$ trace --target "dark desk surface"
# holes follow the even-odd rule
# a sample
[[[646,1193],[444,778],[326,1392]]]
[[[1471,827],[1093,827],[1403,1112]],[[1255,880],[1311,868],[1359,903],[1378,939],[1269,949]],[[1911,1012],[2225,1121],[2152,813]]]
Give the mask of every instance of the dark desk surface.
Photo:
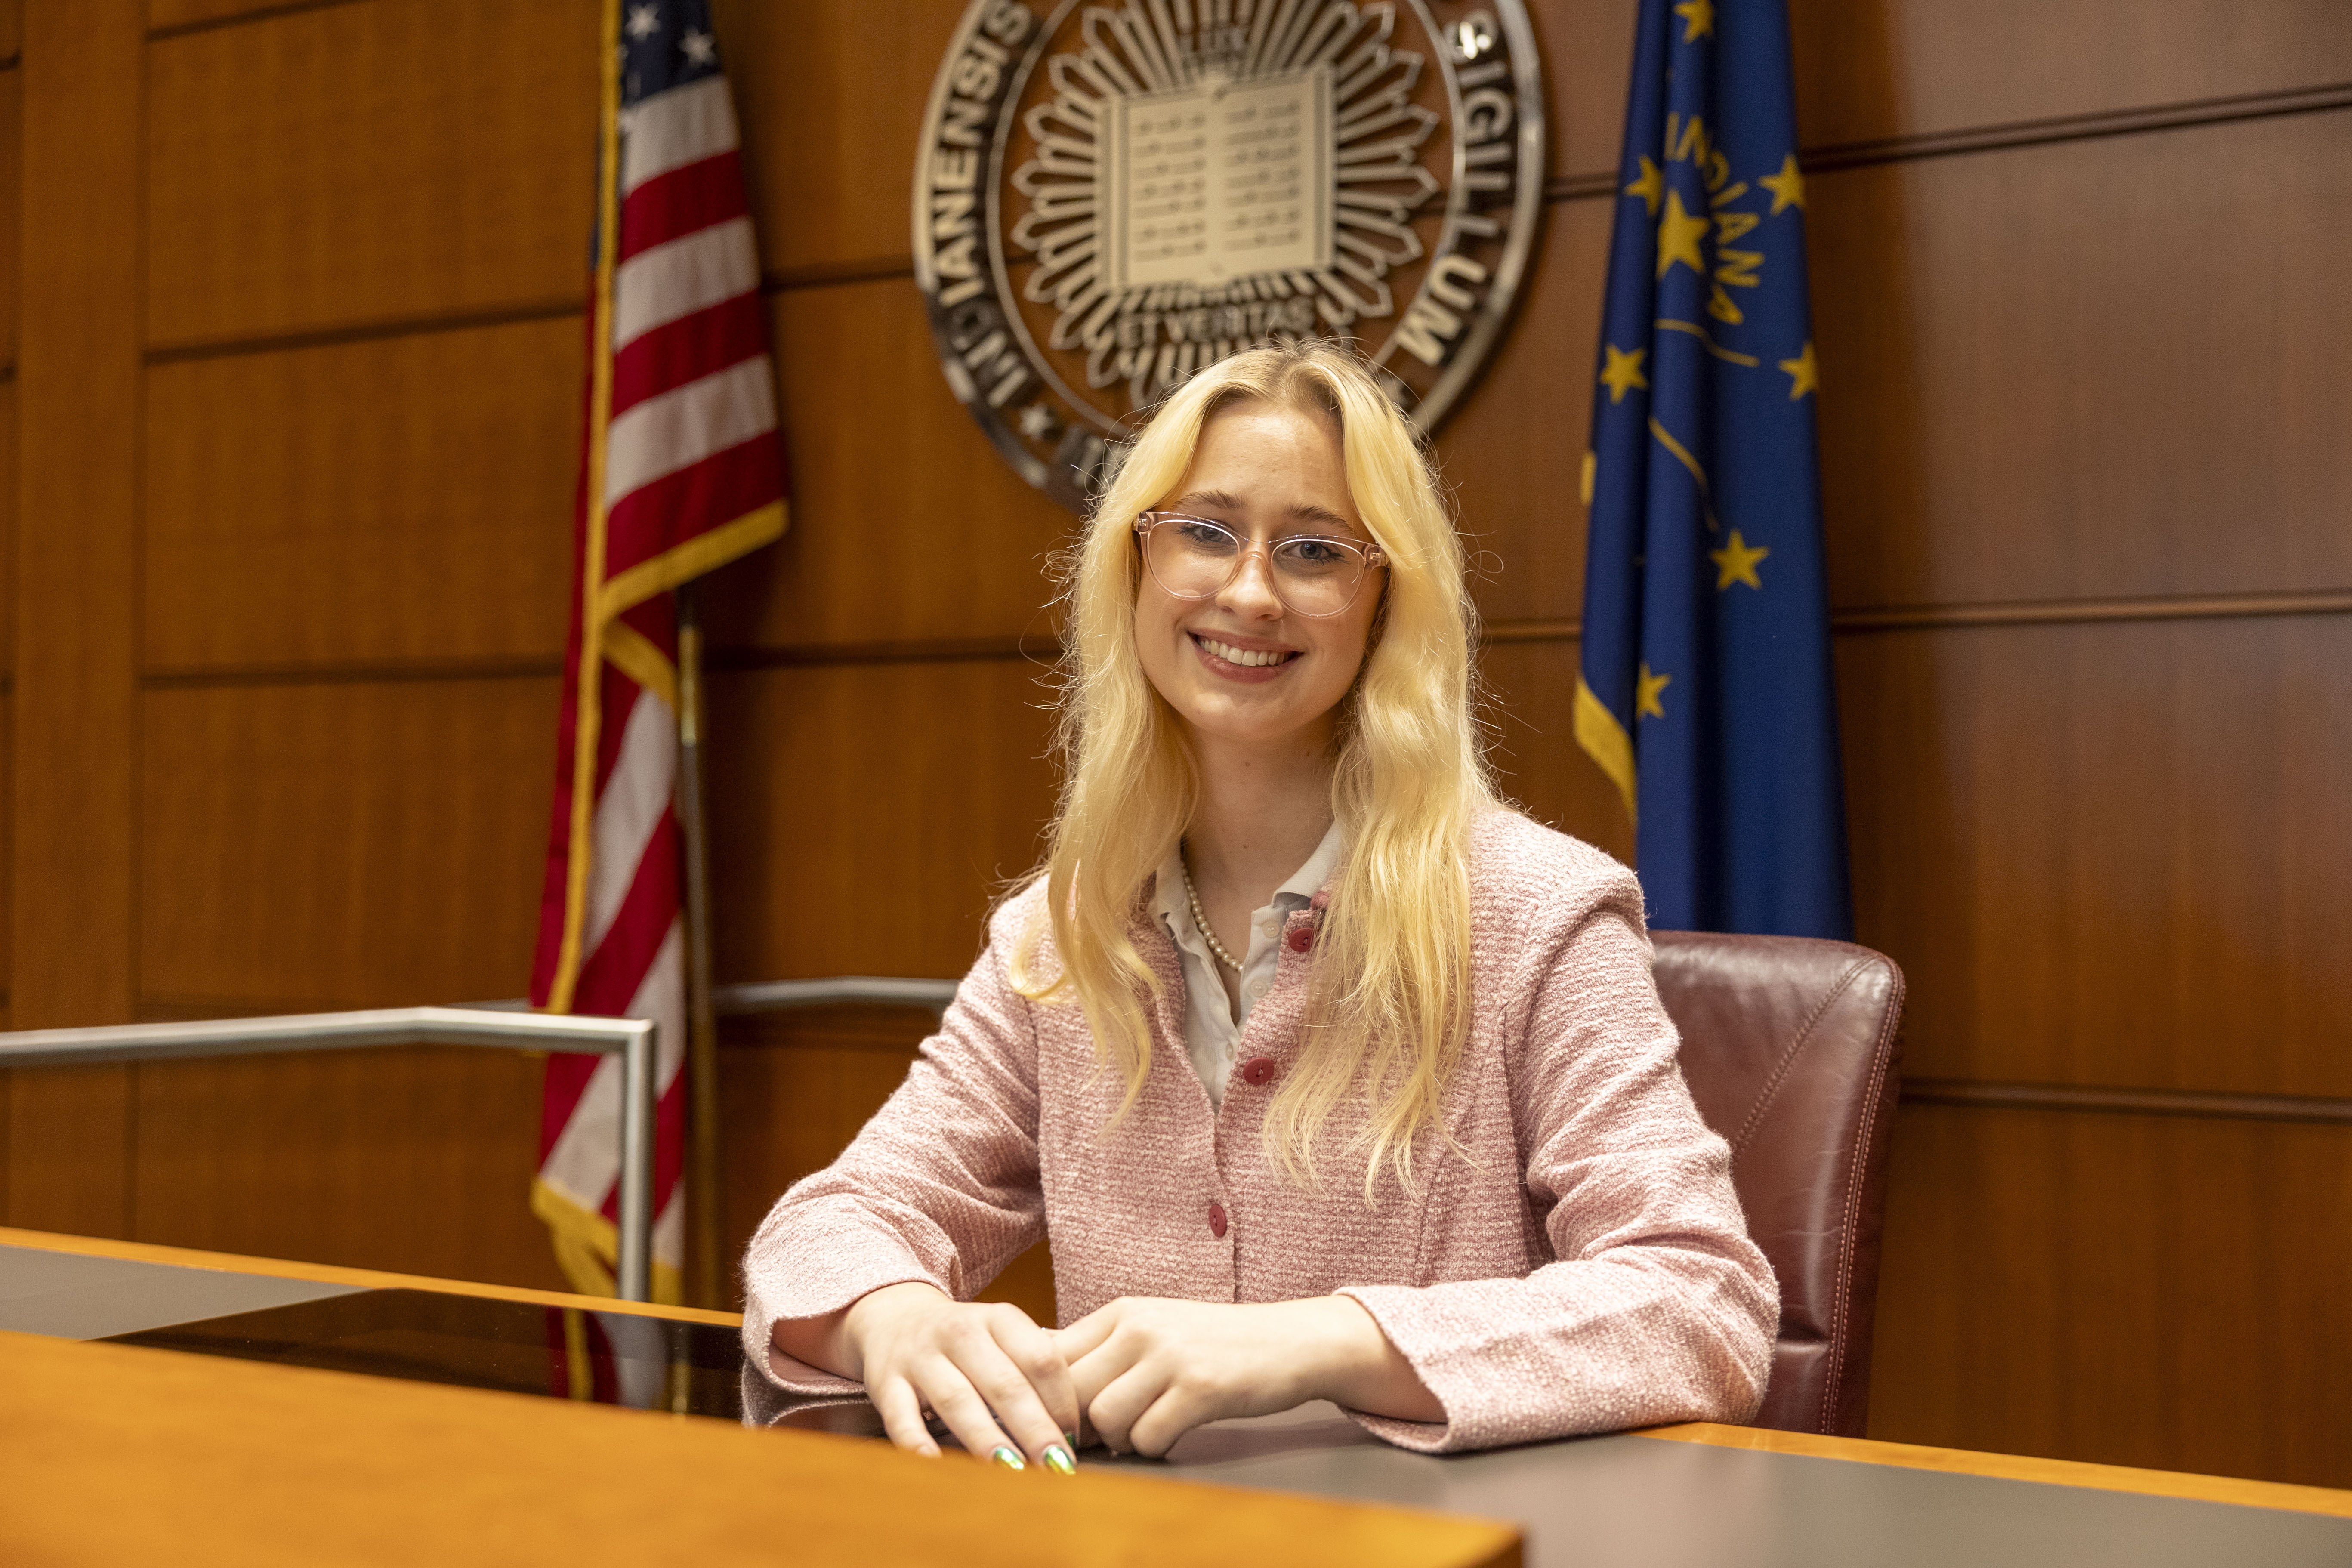
[[[1281,1416],[1199,1429],[1181,1441],[1163,1472],[1187,1479],[1369,1500],[1508,1521],[1524,1530],[1529,1565],[1634,1564],[1760,1568],[1809,1563],[1813,1568],[1957,1568],[2022,1563],[2142,1568],[2216,1564],[2352,1564],[2352,1520],[1885,1465],[1620,1436],[1438,1458],[1402,1452],[1367,1436],[1332,1405],[1310,1405]]]
[[[1673,1430],[1695,1442],[1627,1434],[1443,1458],[1410,1454],[1377,1442],[1328,1404],[1277,1416],[1222,1424],[1190,1434],[1164,1463],[1084,1455],[1083,1468],[1420,1508],[1515,1522],[1524,1531],[1528,1564],[2352,1564],[2352,1494],[2201,1479],[1698,1427]],[[537,1292],[363,1288],[364,1275],[313,1282],[0,1245],[0,1326],[321,1368],[858,1434],[879,1431],[866,1406],[788,1407],[759,1378],[741,1378],[734,1334],[719,1314],[654,1314]],[[1815,1447],[1844,1458],[1726,1446],[1750,1441]],[[1914,1468],[1927,1462],[1993,1472]]]

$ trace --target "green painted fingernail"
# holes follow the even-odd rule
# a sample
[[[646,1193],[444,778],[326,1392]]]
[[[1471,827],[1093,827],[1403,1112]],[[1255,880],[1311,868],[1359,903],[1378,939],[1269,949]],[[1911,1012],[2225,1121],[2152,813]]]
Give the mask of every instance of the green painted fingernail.
[[[992,1451],[992,1458],[998,1465],[1014,1471],[1024,1470],[1026,1467],[1022,1456],[1009,1445],[1000,1445]]]
[[[1067,1477],[1075,1474],[1076,1463],[1069,1451],[1060,1445],[1050,1445],[1043,1451],[1042,1459],[1048,1468],[1058,1475]]]

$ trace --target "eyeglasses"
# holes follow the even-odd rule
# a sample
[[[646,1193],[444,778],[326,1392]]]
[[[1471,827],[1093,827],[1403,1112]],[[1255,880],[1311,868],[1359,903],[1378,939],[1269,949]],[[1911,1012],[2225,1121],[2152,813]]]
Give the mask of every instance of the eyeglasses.
[[[1150,574],[1162,590],[1180,599],[1204,599],[1221,593],[1238,576],[1243,561],[1255,552],[1233,529],[1214,521],[1172,512],[1141,512],[1134,525]],[[1265,552],[1273,590],[1286,610],[1313,619],[1338,616],[1351,606],[1368,570],[1386,564],[1386,556],[1379,546],[1353,540],[1292,534],[1273,540]]]

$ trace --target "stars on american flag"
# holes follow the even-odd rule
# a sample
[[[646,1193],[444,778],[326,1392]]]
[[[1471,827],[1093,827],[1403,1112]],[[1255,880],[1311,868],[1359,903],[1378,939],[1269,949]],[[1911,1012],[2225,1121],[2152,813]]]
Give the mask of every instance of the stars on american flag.
[[[631,39],[640,41],[654,37],[661,31],[663,25],[658,4],[642,4],[630,5],[624,29]],[[707,31],[690,27],[679,38],[679,47],[689,61],[698,66],[717,66],[717,54],[714,37]]]
[[[624,0],[619,26],[625,107],[694,80],[719,74],[721,68],[717,37],[709,18],[708,0]]]

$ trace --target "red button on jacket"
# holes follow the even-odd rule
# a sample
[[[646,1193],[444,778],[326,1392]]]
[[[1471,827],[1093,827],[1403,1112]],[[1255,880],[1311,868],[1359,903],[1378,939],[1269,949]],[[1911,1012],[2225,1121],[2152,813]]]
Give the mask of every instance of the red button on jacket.
[[[1213,1202],[1209,1210],[1209,1222],[1213,1236],[1221,1239],[1225,1236],[1228,1225],[1226,1213],[1221,1204]]]
[[[1286,944],[1293,952],[1304,953],[1308,950],[1315,939],[1312,925],[1302,924],[1291,931],[1286,939]]]
[[[1255,1086],[1261,1086],[1271,1080],[1276,1075],[1276,1065],[1271,1058],[1261,1057],[1250,1060],[1242,1067],[1242,1077],[1246,1083]]]

